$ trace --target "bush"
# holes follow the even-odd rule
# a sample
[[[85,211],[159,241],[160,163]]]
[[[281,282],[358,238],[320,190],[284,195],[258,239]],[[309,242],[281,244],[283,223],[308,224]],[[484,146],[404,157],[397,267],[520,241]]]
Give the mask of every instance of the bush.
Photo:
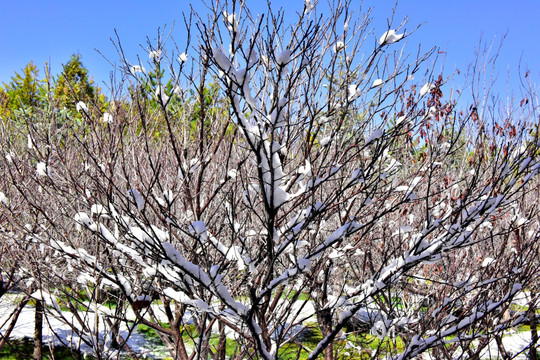
[[[400,57],[402,40],[408,36],[390,29],[381,36],[369,33],[366,18],[350,19],[347,3],[337,5],[328,17],[319,17],[308,0],[295,25],[283,24],[283,11],[256,16],[241,4],[215,5],[208,20],[194,14],[198,43],[183,50],[168,48],[163,36],[150,46],[148,75],[142,63],[131,63],[120,53],[130,97],[114,99],[121,105],[106,122],[99,121],[99,112],[83,111],[84,126],[75,129],[55,123],[53,114],[42,111],[35,122],[16,128],[6,122],[2,134],[2,190],[6,196],[4,228],[25,252],[13,252],[44,294],[43,301],[60,298],[77,316],[69,320],[52,302],[47,311],[63,316],[99,357],[118,356],[110,348],[124,349],[136,322],[155,330],[174,358],[188,359],[192,350],[201,358],[225,359],[227,345],[232,358],[279,358],[290,345],[299,326],[315,321],[323,337],[314,347],[299,346],[295,351],[312,359],[324,354],[325,359],[366,354],[407,359],[429,352],[436,356],[478,356],[507,329],[529,321],[527,313],[507,311],[516,295],[530,294],[529,308],[535,310],[538,266],[537,182],[539,141],[534,131],[514,132],[533,114],[532,102],[522,105],[512,124],[496,118],[499,109],[460,108],[456,101],[445,101],[445,80],[425,64],[432,52],[409,61]],[[190,324],[193,347],[188,347],[185,328]],[[116,308],[107,310],[101,305],[114,300]],[[366,320],[364,313],[377,315]]]

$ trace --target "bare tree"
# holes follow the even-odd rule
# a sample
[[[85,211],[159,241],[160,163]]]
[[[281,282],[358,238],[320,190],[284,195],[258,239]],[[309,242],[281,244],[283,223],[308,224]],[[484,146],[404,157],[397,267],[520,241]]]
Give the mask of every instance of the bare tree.
[[[295,24],[285,25],[283,10],[255,16],[241,3],[216,4],[205,19],[193,13],[185,20],[190,36],[196,29],[198,43],[180,48],[167,33],[160,33],[156,43],[149,43],[149,63],[126,59],[118,42],[124,80],[112,89],[117,98],[106,115],[86,103],[79,106],[83,122],[75,127],[61,124],[55,112],[44,113],[20,127],[2,131],[2,151],[9,156],[1,168],[8,198],[19,198],[21,216],[16,217],[13,202],[4,205],[10,214],[9,225],[23,243],[31,241],[42,247],[48,270],[38,279],[48,311],[70,323],[80,342],[90,347],[98,359],[117,356],[138,323],[154,329],[175,359],[212,358],[331,358],[363,355],[409,359],[425,353],[436,358],[479,358],[496,343],[499,355],[509,356],[501,341],[504,330],[528,323],[536,327],[538,252],[537,194],[539,169],[535,95],[532,91],[508,120],[496,106],[460,108],[457,99],[444,100],[445,80],[426,64],[433,51],[410,58],[401,44],[414,31],[406,31],[405,24],[391,25],[380,35],[369,32],[369,12],[359,17],[350,12],[349,2],[337,4],[328,17],[321,16],[312,2],[307,1]],[[531,293],[526,311],[514,311],[513,298]],[[531,355],[538,340],[533,330]],[[306,346],[306,335],[317,344]]]

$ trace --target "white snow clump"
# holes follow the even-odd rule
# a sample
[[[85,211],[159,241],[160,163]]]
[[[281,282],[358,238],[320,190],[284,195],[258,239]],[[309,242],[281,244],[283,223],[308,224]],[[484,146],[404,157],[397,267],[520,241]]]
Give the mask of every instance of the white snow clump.
[[[39,162],[36,166],[36,171],[39,177],[40,176],[51,176],[52,172],[45,162]]]
[[[383,130],[381,129],[376,129],[366,140],[366,145],[378,139],[383,136]]]
[[[336,54],[337,53],[342,50],[345,49],[345,43],[343,41],[339,41],[333,46],[333,50]]]
[[[276,63],[279,65],[284,65],[288,63],[290,61],[291,57],[291,51],[288,49],[283,50],[280,54],[276,56]]]
[[[374,88],[381,87],[384,83],[385,82],[381,79],[377,79],[375,80],[374,80],[372,84],[372,88]]]
[[[311,11],[315,8],[315,5],[312,0],[305,0],[305,8],[304,13],[307,13]]]
[[[146,74],[146,69],[143,67],[139,65],[133,65],[135,66],[131,66],[130,71],[131,74],[134,75],[139,72]]]
[[[403,33],[401,34],[397,34],[395,30],[392,29],[387,31],[380,37],[379,42],[380,46],[394,43],[402,39],[404,35]]]
[[[431,83],[425,83],[427,84],[423,85],[420,91],[420,95],[421,97],[429,93],[432,89],[436,88],[434,87],[436,86]]]
[[[83,111],[86,112],[88,111],[88,107],[87,106],[83,101],[80,101],[76,103],[76,110],[79,112]]]
[[[186,61],[187,61],[188,57],[186,53],[185,52],[181,54],[180,54],[178,58],[178,60],[182,63]]]
[[[149,52],[149,58],[155,61],[159,61],[161,57],[162,53],[163,52],[159,49],[157,49],[157,50]]]
[[[8,199],[3,192],[0,192],[0,203],[2,203],[7,206],[9,201],[8,200]]]
[[[114,120],[111,114],[107,112],[106,111],[103,115],[103,122],[106,123],[113,123]]]

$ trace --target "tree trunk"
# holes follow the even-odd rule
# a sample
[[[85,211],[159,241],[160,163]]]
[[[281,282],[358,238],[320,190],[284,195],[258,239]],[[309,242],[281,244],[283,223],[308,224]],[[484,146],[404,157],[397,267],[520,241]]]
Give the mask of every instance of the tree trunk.
[[[173,337],[176,343],[175,350],[175,355],[174,359],[181,360],[188,360],[189,358],[180,330],[176,327],[173,330]]]
[[[529,315],[531,335],[531,346],[529,352],[529,359],[534,360],[538,360],[536,345],[538,342],[538,334],[537,327],[538,325],[536,317],[536,309],[534,305],[536,302],[536,294],[531,293],[531,300],[529,304]]]
[[[11,314],[11,320],[7,328],[2,335],[0,339],[0,350],[4,347],[8,340],[24,307],[25,307],[29,300],[29,296],[27,294],[24,299],[18,304],[16,308]]]
[[[34,345],[33,360],[42,360],[42,353],[43,331],[43,313],[44,309],[42,300],[36,300],[35,305],[35,317],[34,340]]]
[[[317,315],[317,317],[322,334],[323,339],[332,332],[332,314],[330,309],[322,309]],[[333,360],[333,345],[331,342],[324,350],[324,360]]]
[[[319,307],[317,310],[317,319],[322,333],[322,337],[325,338],[332,332],[332,313],[331,309],[324,307]],[[328,287],[330,279],[330,270],[331,266],[329,266],[325,269],[324,276],[324,280],[322,284],[322,289],[321,304],[327,304],[328,300]],[[324,350],[324,360],[333,360],[333,342],[330,342]]]
[[[124,301],[119,300],[116,307],[115,312],[115,318],[112,322],[110,319],[106,319],[111,330],[112,339],[110,347],[113,349],[120,349],[122,346],[121,341],[119,341],[120,333],[120,321],[122,309],[124,309]]]
[[[219,335],[219,339],[218,346],[216,352],[216,359],[219,360],[225,360],[226,356],[226,352],[227,340],[225,334],[225,328],[224,324],[220,321],[218,323]]]
[[[509,359],[511,358],[507,352],[503,344],[502,339],[502,335],[496,335],[495,338],[496,343],[497,343],[499,354],[502,358],[503,359]]]

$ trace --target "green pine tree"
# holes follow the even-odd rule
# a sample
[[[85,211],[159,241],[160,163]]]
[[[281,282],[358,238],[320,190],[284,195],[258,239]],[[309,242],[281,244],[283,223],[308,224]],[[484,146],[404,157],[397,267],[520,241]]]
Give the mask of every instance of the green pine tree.
[[[41,86],[39,78],[39,71],[36,65],[32,61],[23,68],[22,73],[16,72],[8,84],[4,83],[0,93],[0,116],[7,117],[11,115],[15,111],[21,108],[32,108],[40,105],[40,99],[39,94]]]
[[[56,102],[56,106],[60,109],[64,107],[71,110],[75,110],[77,102],[82,101],[88,104],[101,105],[103,98],[100,93],[100,89],[93,84],[93,80],[88,78],[88,71],[84,66],[81,60],[81,55],[74,53],[68,63],[64,65],[62,73],[57,79],[54,90],[54,98]]]

